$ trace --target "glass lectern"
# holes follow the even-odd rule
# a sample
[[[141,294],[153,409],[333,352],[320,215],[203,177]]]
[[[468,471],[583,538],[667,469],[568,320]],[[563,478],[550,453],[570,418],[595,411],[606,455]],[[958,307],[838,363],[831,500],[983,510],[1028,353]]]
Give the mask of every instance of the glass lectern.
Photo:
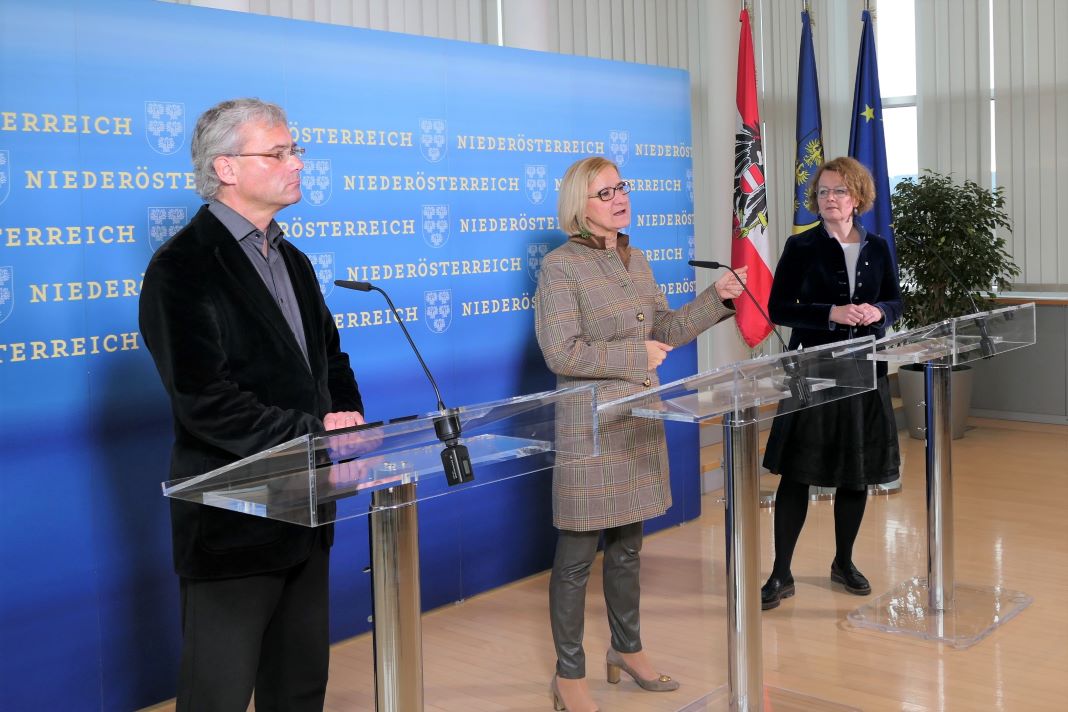
[[[924,363],[925,388],[928,569],[926,578],[914,577],[849,614],[848,619],[855,626],[905,634],[945,642],[959,649],[971,646],[1024,609],[1033,601],[1027,594],[998,587],[978,587],[955,582],[953,527],[951,441],[951,368],[1035,344],[1035,311],[1032,303],[963,316],[887,337],[877,342],[876,358],[891,363]]]
[[[597,437],[557,438],[556,410],[566,409],[571,417],[580,416],[588,434],[596,433],[595,387],[581,386],[464,407],[391,421],[303,436],[209,473],[163,483],[164,496],[309,527],[369,515],[373,597],[373,630],[375,654],[376,709],[380,712],[420,712],[423,708],[421,617],[416,502],[549,469],[557,457],[581,458],[596,454]],[[468,463],[461,466],[462,481],[452,487],[445,481],[445,461]],[[458,424],[461,436],[443,442],[442,433],[454,434]]]
[[[767,710],[846,710],[850,708],[763,685],[759,590],[760,584],[758,422],[875,389],[874,337],[868,337],[731,364],[670,383],[654,390],[618,400],[597,404],[600,414],[625,412],[635,416],[696,423],[722,417],[724,457],[728,634],[728,685],[683,708],[688,711],[725,710],[748,712]],[[777,404],[777,412],[761,411],[761,405]]]

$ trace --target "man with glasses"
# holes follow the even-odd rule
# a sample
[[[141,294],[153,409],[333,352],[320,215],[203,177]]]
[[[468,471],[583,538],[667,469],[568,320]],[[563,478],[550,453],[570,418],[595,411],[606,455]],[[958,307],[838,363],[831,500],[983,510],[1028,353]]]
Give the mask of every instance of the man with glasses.
[[[155,253],[146,270],[140,302],[140,329],[171,400],[175,436],[169,478],[199,475],[305,434],[363,424],[363,405],[357,384],[309,259],[286,240],[273,216],[301,199],[302,149],[293,143],[283,109],[256,98],[221,102],[200,116],[191,141],[197,191],[207,202],[186,226]],[[171,499],[173,556],[180,583],[183,641],[177,700],[177,712],[245,712],[254,691],[258,710],[323,710],[329,659],[328,576],[332,526],[309,528]]]

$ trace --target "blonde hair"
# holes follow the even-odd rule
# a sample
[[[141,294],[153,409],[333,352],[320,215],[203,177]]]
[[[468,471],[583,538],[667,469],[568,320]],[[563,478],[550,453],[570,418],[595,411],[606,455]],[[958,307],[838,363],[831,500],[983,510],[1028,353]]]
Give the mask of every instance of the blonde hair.
[[[819,187],[819,180],[824,172],[831,171],[840,175],[853,200],[858,214],[868,211],[872,206],[876,196],[874,183],[871,174],[863,164],[851,157],[839,157],[823,163],[818,169],[810,185],[807,200],[807,207],[815,214],[819,213],[817,194]]]
[[[567,170],[562,179],[558,197],[558,215],[561,229],[569,236],[589,232],[586,209],[589,187],[598,174],[607,167],[611,167],[619,174],[618,166],[610,160],[600,156],[591,156],[573,163]]]

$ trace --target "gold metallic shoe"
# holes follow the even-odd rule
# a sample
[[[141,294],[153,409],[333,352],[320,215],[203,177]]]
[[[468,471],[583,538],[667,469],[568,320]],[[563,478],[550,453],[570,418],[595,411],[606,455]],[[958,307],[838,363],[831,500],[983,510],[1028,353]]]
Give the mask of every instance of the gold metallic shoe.
[[[553,678],[551,679],[550,690],[553,702],[554,709],[558,712],[567,710],[563,702],[560,695],[557,680],[557,675],[554,674]]]
[[[550,690],[553,702],[554,709],[558,712],[567,712],[567,708],[560,693],[558,683],[558,676],[554,674],[550,686]],[[599,712],[599,708],[595,708],[594,712]]]
[[[620,679],[620,672],[623,671],[630,675],[637,684],[646,691],[661,692],[667,692],[677,690],[680,684],[669,676],[661,674],[656,679],[644,679],[639,677],[635,671],[631,669],[616,650],[609,648],[606,655],[607,681],[612,684],[618,683]]]

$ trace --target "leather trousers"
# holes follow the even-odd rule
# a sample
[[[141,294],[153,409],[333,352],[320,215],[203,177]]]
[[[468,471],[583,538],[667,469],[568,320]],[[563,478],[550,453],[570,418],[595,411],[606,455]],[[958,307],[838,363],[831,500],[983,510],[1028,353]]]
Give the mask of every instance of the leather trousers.
[[[588,580],[601,532],[577,532],[560,530],[549,587],[549,600],[551,627],[557,656],[556,670],[559,677],[567,679],[585,678],[585,655],[583,647],[585,597]],[[613,649],[624,654],[641,651],[639,605],[640,593],[639,574],[643,529],[642,521],[604,530],[603,585]]]

